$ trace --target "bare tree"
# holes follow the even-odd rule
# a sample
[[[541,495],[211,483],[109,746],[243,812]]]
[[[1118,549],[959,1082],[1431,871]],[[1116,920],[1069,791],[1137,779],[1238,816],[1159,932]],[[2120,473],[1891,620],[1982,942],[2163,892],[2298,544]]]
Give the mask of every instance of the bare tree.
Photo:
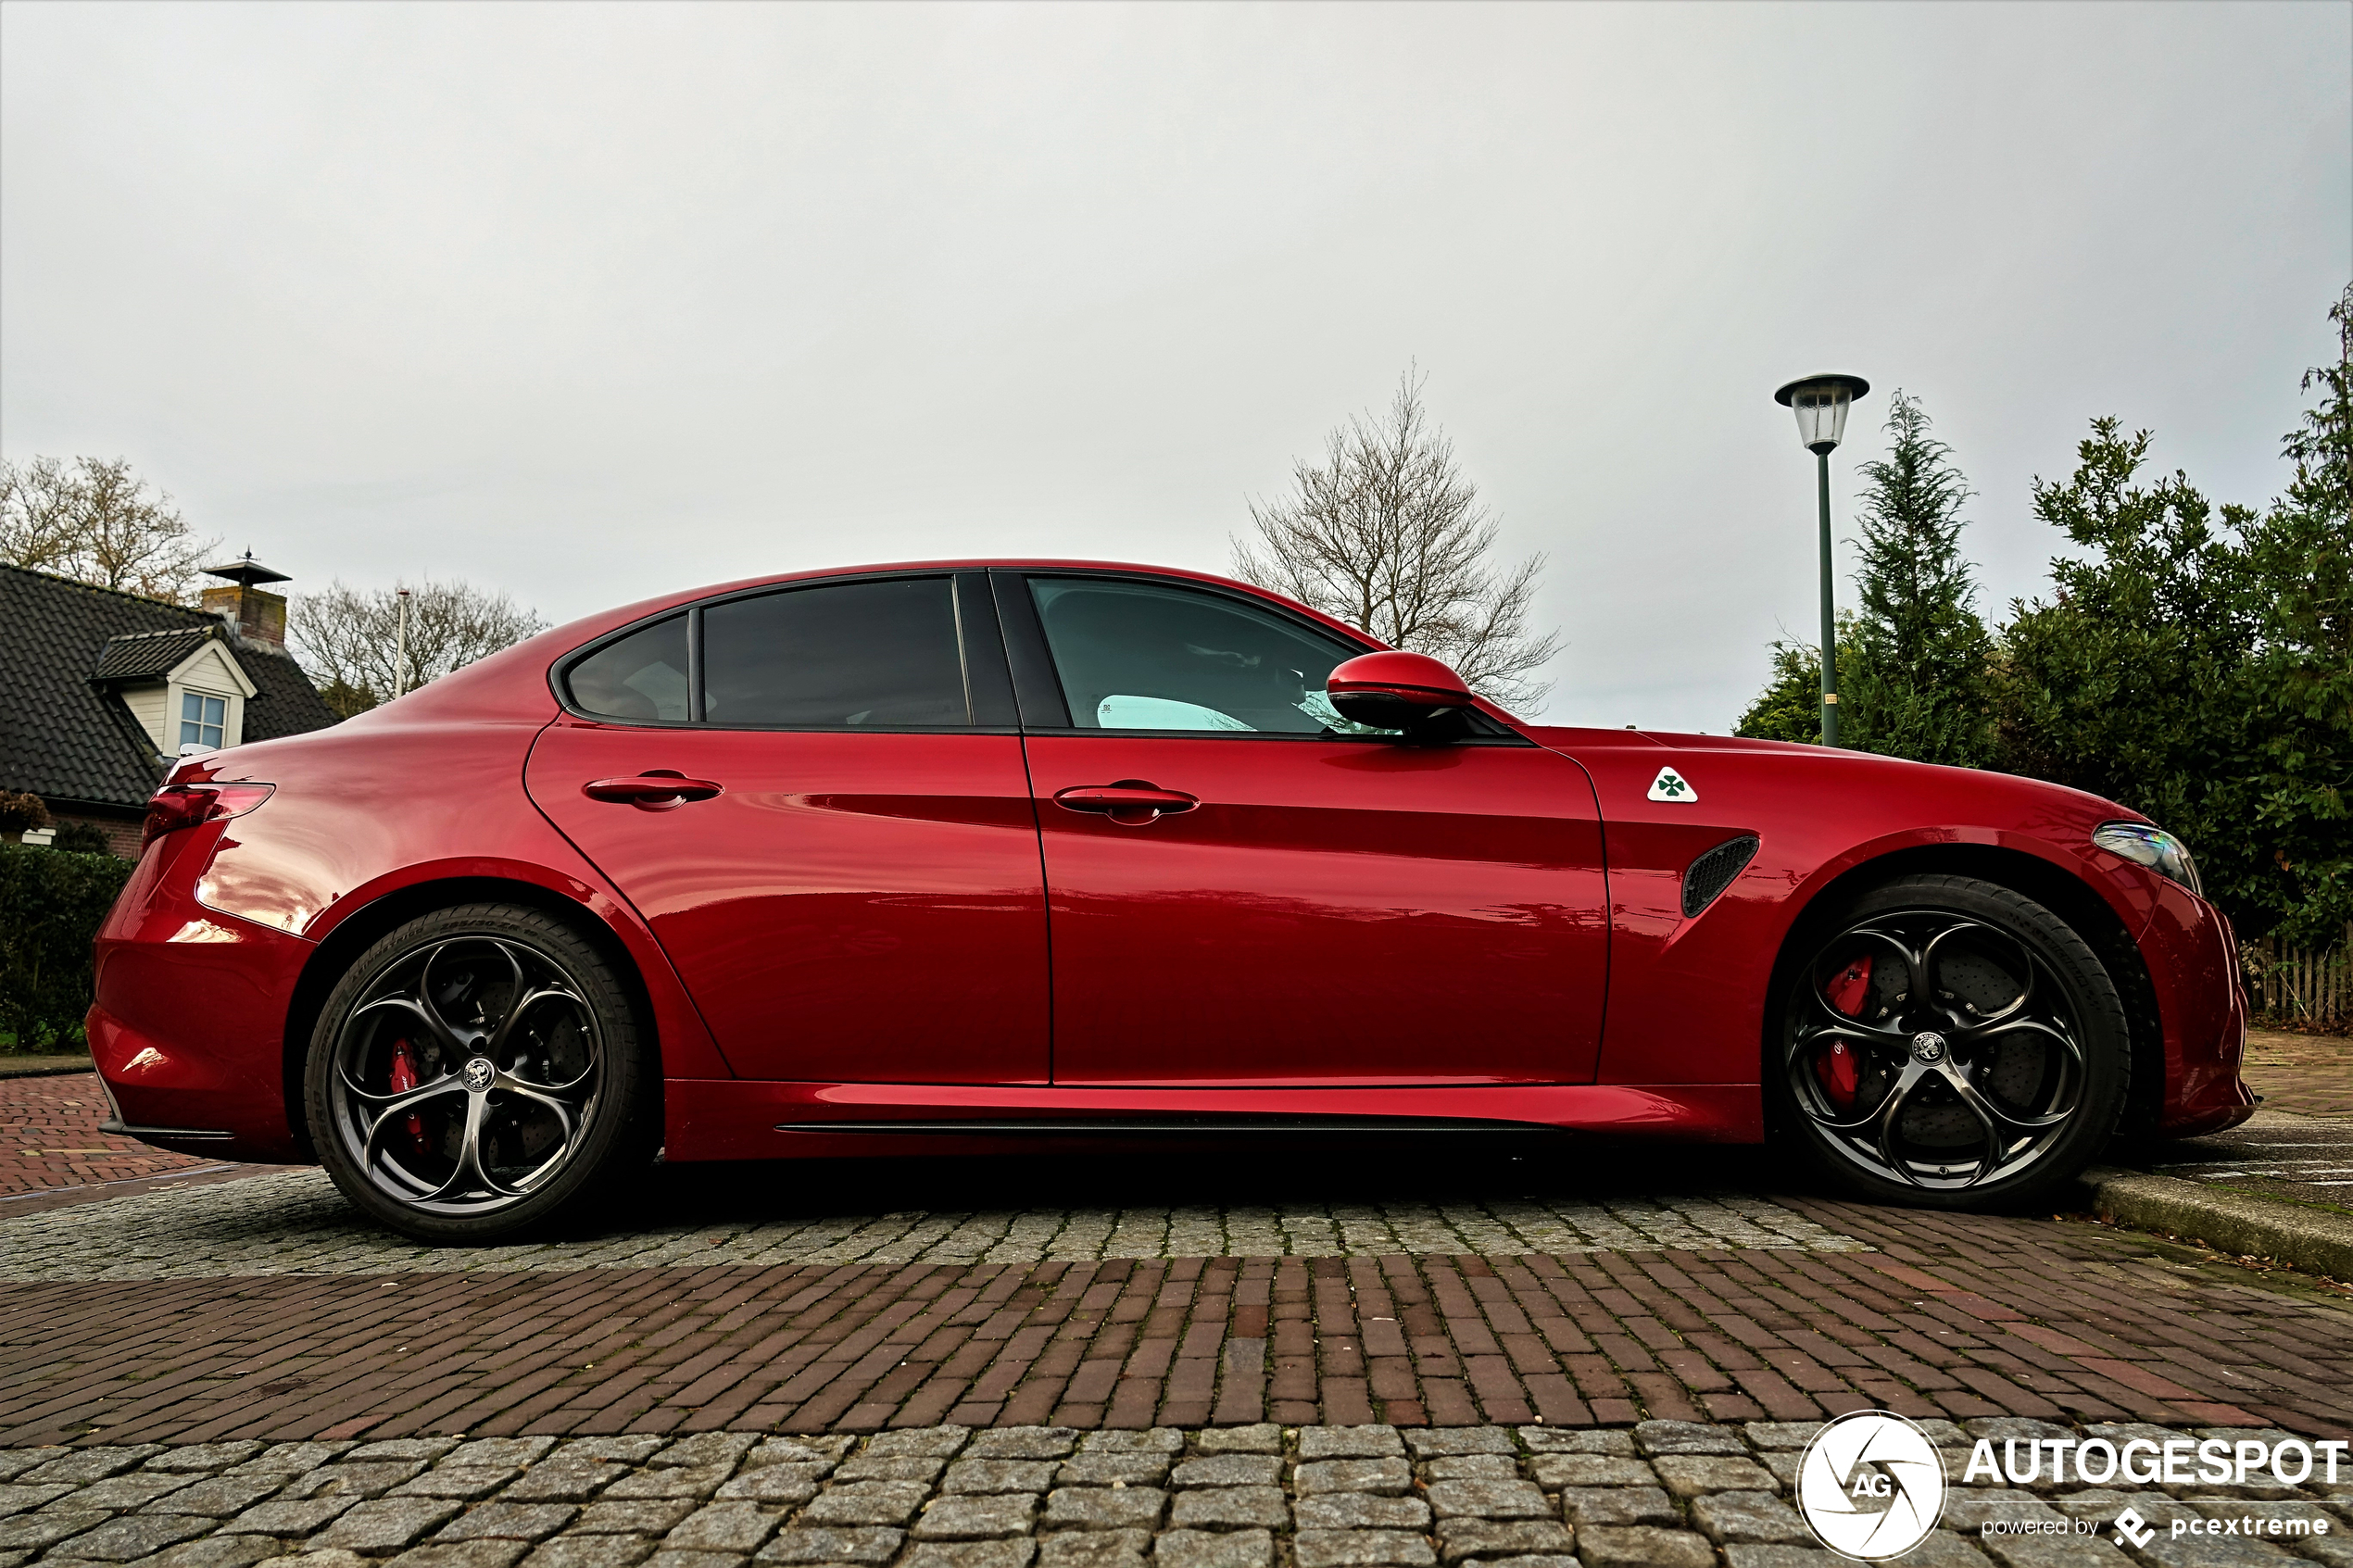
[[[289,617],[289,635],[301,660],[331,709],[346,719],[511,645],[547,626],[535,611],[516,606],[508,595],[490,593],[461,582],[424,582],[410,588],[405,685],[399,668],[399,584],[388,589],[355,590],[337,580],[325,592],[299,596]]]
[[[193,602],[201,564],[220,542],[197,536],[163,493],[151,491],[125,459],[76,458],[69,467],[52,458],[35,457],[22,463],[0,463],[0,561],[146,597],[182,603]]]
[[[1234,574],[1354,625],[1383,642],[1443,659],[1478,693],[1506,706],[1533,706],[1551,689],[1532,677],[1561,646],[1556,632],[1535,636],[1527,628],[1528,611],[1545,558],[1534,554],[1506,571],[1489,564],[1499,525],[1455,465],[1452,442],[1428,420],[1420,397],[1423,378],[1409,370],[1385,413],[1354,417],[1327,436],[1324,462],[1295,461],[1293,496],[1250,506],[1257,536],[1233,544]]]

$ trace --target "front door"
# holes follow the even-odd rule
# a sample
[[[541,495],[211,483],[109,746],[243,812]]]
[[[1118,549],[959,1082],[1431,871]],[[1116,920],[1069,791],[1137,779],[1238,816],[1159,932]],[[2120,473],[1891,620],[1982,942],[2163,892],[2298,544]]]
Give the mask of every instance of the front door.
[[[1160,578],[997,574],[1014,645],[1049,891],[1054,984],[1054,1081],[1058,1084],[1313,1085],[1592,1081],[1600,1032],[1609,934],[1595,795],[1581,768],[1482,717],[1453,745],[1404,745],[1342,721],[1323,696],[1329,669],[1362,650],[1324,629],[1235,594]]]
[[[1002,652],[982,574],[950,575],[837,580],[714,601],[610,641],[565,670],[569,711],[539,738],[527,767],[531,797],[644,915],[741,1077],[866,1083],[1044,1083],[1048,1068],[1046,924],[1033,814]]]

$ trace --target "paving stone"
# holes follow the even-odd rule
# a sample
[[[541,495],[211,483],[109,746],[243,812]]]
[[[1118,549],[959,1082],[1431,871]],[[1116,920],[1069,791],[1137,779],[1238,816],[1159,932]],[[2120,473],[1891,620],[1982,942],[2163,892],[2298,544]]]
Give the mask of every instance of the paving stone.
[[[389,1495],[449,1498],[464,1501],[474,1501],[493,1495],[522,1474],[518,1466],[446,1465],[429,1470],[393,1488]]]
[[[748,1501],[724,1501],[705,1505],[672,1530],[662,1540],[663,1549],[708,1550],[749,1554],[756,1550],[781,1524],[783,1512]]]
[[[1906,1568],[1987,1568],[1988,1559],[1970,1539],[1939,1529],[1898,1560]],[[1726,1549],[1728,1552],[1773,1551],[1791,1554],[1800,1548],[1743,1546]],[[1847,1561],[1826,1554],[1823,1568],[1844,1568]]]
[[[1729,1568],[1845,1568],[1849,1561],[1816,1548],[1789,1545],[1737,1543],[1724,1549]],[[1907,1568],[1914,1568],[1914,1559],[1909,1554],[1897,1560]],[[1984,1558],[1977,1557],[1978,1568],[1983,1568]]]
[[[1700,1496],[1692,1503],[1692,1523],[1715,1541],[1803,1544],[1815,1538],[1799,1515],[1771,1493],[1730,1491]]]
[[[1803,1450],[1826,1424],[1818,1422],[1774,1423],[1769,1422],[1751,1422],[1742,1424],[1741,1431],[1751,1447],[1763,1450]]]
[[[330,1495],[372,1498],[381,1496],[424,1471],[427,1462],[421,1460],[348,1462],[336,1461],[301,1474],[288,1482],[280,1496],[294,1499]]]
[[[1401,1436],[1416,1461],[1472,1454],[1511,1454],[1514,1450],[1509,1432],[1502,1427],[1488,1426],[1459,1428],[1436,1428],[1405,1431]]]
[[[1539,1519],[1552,1516],[1553,1508],[1538,1486],[1523,1480],[1464,1480],[1438,1482],[1428,1486],[1428,1500],[1439,1518],[1467,1517],[1489,1519]]]
[[[1704,1537],[1690,1532],[1650,1526],[1600,1526],[1579,1529],[1578,1536],[1579,1561],[1587,1568],[1715,1568],[1717,1559],[1713,1547]]]
[[[0,1485],[0,1517],[22,1512],[63,1497],[76,1489],[65,1482],[40,1486],[21,1485]]]
[[[535,1463],[556,1447],[557,1439],[548,1436],[472,1439],[462,1443],[447,1456],[445,1462],[451,1466],[491,1465],[521,1468]]]
[[[2108,1533],[2094,1536],[2071,1535],[2062,1536],[1982,1537],[1976,1559],[1981,1563],[1988,1559],[2005,1568],[2125,1568],[2133,1561],[2115,1545]]]
[[[290,1538],[308,1537],[362,1500],[355,1495],[332,1495],[309,1499],[277,1499],[258,1503],[233,1517],[223,1530]]]
[[[646,1561],[646,1568],[743,1568],[749,1560],[744,1554],[682,1549],[661,1549]]]
[[[1629,1457],[1636,1453],[1630,1434],[1614,1430],[1572,1430],[1543,1426],[1521,1426],[1517,1434],[1532,1454],[1597,1454],[1618,1457]]]
[[[1401,1456],[1406,1451],[1396,1428],[1390,1425],[1332,1426],[1312,1425],[1299,1429],[1299,1455],[1302,1461],[1361,1458],[1374,1459]]]
[[[1678,1522],[1679,1517],[1665,1491],[1655,1486],[1613,1486],[1593,1488],[1567,1488],[1561,1493],[1564,1518],[1580,1529],[1590,1525],[1664,1524]]]
[[[273,1475],[287,1478],[306,1474],[337,1460],[358,1445],[349,1441],[306,1441],[273,1444],[256,1456],[231,1468],[226,1474],[238,1477]]]
[[[1677,1454],[1664,1454],[1653,1460],[1653,1468],[1667,1490],[1675,1496],[1687,1499],[1714,1491],[1776,1491],[1777,1485],[1771,1474],[1750,1459]]]
[[[1945,1527],[1975,1535],[1989,1522],[2001,1520],[2060,1518],[2058,1512],[2032,1494],[2014,1488],[1992,1488],[1963,1493],[1949,1493],[1941,1522]]]
[[[921,1509],[928,1491],[922,1484],[902,1482],[873,1482],[830,1486],[804,1510],[801,1518],[814,1524],[850,1526],[904,1525]]]
[[[47,1547],[97,1526],[112,1517],[103,1512],[53,1509],[0,1519],[0,1549]]]
[[[185,1472],[216,1472],[251,1460],[264,1451],[266,1445],[261,1441],[250,1439],[172,1446],[145,1461],[144,1468],[153,1471]]]
[[[1078,1434],[1074,1428],[1030,1426],[985,1430],[977,1434],[962,1452],[962,1457],[970,1460],[1059,1460],[1075,1451]]]
[[[484,1539],[454,1543],[433,1543],[410,1549],[391,1560],[394,1568],[511,1568],[531,1549],[528,1542],[508,1539]]]
[[[1299,1499],[1294,1509],[1296,1527],[1301,1530],[1389,1529],[1428,1529],[1431,1516],[1428,1504],[1417,1497],[1383,1497],[1365,1494],[1328,1494]]]
[[[1160,1486],[1166,1482],[1172,1462],[1171,1455],[1151,1453],[1081,1453],[1059,1464],[1054,1478],[1057,1485],[1107,1486],[1115,1483],[1127,1486]]]
[[[363,1443],[344,1457],[352,1462],[421,1461],[428,1463],[440,1460],[459,1446],[462,1438],[447,1436],[388,1439]]]
[[[600,1499],[585,1506],[566,1533],[571,1535],[614,1534],[661,1537],[693,1512],[696,1505],[692,1499]]]
[[[1552,1520],[1535,1520],[1507,1523],[1458,1517],[1441,1522],[1438,1531],[1439,1553],[1447,1563],[1454,1563],[1466,1559],[1516,1557],[1529,1555],[1567,1555],[1574,1549],[1574,1532],[1567,1525]]]
[[[1280,1480],[1281,1460],[1276,1456],[1235,1452],[1208,1457],[1187,1459],[1174,1465],[1169,1483],[1176,1488],[1276,1485]]]
[[[1191,1440],[1196,1452],[1207,1455],[1236,1454],[1280,1454],[1283,1448],[1282,1429],[1271,1423],[1248,1425],[1211,1428],[1195,1433]]]
[[[1403,1457],[1327,1460],[1301,1463],[1294,1471],[1294,1492],[1301,1497],[1331,1492],[1360,1492],[1396,1496],[1411,1488],[1414,1478],[1411,1466]]]
[[[1550,1454],[1535,1457],[1530,1467],[1537,1485],[1547,1491],[1583,1487],[1657,1485],[1657,1477],[1648,1461],[1629,1457],[1597,1454]]]
[[[65,1454],[23,1472],[19,1478],[24,1483],[37,1485],[60,1482],[83,1486],[137,1466],[164,1449],[162,1445],[150,1444],[124,1447],[97,1447],[69,1450]]]
[[[567,1455],[544,1461],[526,1470],[502,1495],[510,1501],[585,1503],[632,1470],[625,1462],[573,1457]]]
[[[800,1507],[815,1497],[820,1486],[819,1466],[797,1465],[773,1465],[745,1471],[719,1487],[716,1496],[723,1499],[743,1499],[780,1506]]]
[[[1141,1568],[1144,1551],[1151,1546],[1151,1532],[1140,1527],[1103,1531],[1068,1531],[1039,1537],[1038,1568]]]
[[[1630,1434],[1638,1450],[1646,1455],[1745,1455],[1748,1450],[1734,1428],[1677,1421],[1654,1420],[1638,1423]]]
[[[1034,1493],[944,1496],[934,1500],[918,1515],[911,1534],[917,1540],[944,1541],[994,1539],[1029,1533],[1038,1503]]]
[[[0,1450],[0,1482],[11,1481],[19,1475],[53,1460],[69,1456],[73,1450],[58,1446],[38,1446],[16,1450]]]
[[[524,1561],[524,1568],[630,1568],[655,1551],[656,1542],[642,1537],[621,1535],[565,1536],[543,1542]]]
[[[955,1454],[971,1436],[971,1429],[963,1426],[946,1425],[927,1428],[912,1428],[884,1432],[872,1438],[864,1450],[868,1455],[905,1455],[932,1458],[947,1458]]]
[[[2025,1441],[2050,1438],[2073,1440],[2076,1435],[2070,1427],[2041,1420],[2015,1417],[1982,1417],[1959,1423],[1960,1428],[1969,1440],[1991,1440],[1998,1449],[2005,1439]]]
[[[71,1539],[70,1557],[80,1561],[122,1562],[145,1559],[174,1544],[212,1531],[217,1522],[208,1517],[158,1514],[137,1514],[118,1517]]]
[[[377,1553],[402,1549],[455,1518],[462,1507],[455,1500],[414,1497],[369,1499],[359,1502],[337,1516],[323,1534],[312,1538],[315,1547],[342,1548],[364,1553]]]
[[[1170,1523],[1180,1530],[1202,1526],[1259,1526],[1280,1529],[1291,1523],[1282,1491],[1273,1486],[1252,1486],[1192,1490],[1176,1494]]]
[[[1385,1531],[1300,1532],[1293,1539],[1293,1557],[1299,1568],[1429,1568],[1437,1560],[1428,1540],[1418,1534]]]
[[[1797,1474],[1802,1467],[1803,1452],[1795,1450],[1779,1450],[1758,1453],[1755,1460],[1766,1468],[1784,1489],[1794,1488]]]
[[[711,1497],[733,1474],[731,1462],[694,1466],[650,1468],[629,1474],[609,1486],[599,1497],[615,1500],[702,1499]]]
[[[1153,1557],[1156,1568],[1271,1568],[1274,1549],[1272,1534],[1262,1528],[1223,1534],[1189,1530],[1174,1530],[1161,1536],[1155,1543]]]
[[[910,1549],[900,1568],[1026,1568],[1036,1550],[1036,1543],[1026,1537],[953,1542],[922,1542]]]
[[[344,1549],[312,1549],[296,1554],[265,1560],[264,1568],[374,1568],[377,1561]]]
[[[722,1465],[732,1468],[761,1439],[755,1434],[712,1431],[699,1434],[676,1441],[656,1453],[648,1462],[657,1467],[698,1467]]]
[[[936,1482],[948,1466],[949,1461],[942,1459],[910,1455],[869,1454],[854,1456],[840,1462],[833,1471],[832,1477],[837,1482],[871,1481],[910,1481],[929,1484]]]
[[[283,1544],[271,1537],[249,1535],[214,1535],[179,1544],[146,1561],[145,1568],[250,1568],[251,1564],[280,1556],[283,1549]]]
[[[1088,1432],[1081,1439],[1080,1453],[1084,1455],[1103,1454],[1155,1454],[1172,1456],[1183,1450],[1184,1435],[1176,1429],[1161,1427],[1142,1430],[1114,1430]]]
[[[875,1565],[888,1563],[898,1552],[905,1533],[896,1528],[870,1527],[823,1527],[798,1524],[776,1534],[757,1554],[760,1561],[811,1565],[834,1563]]]
[[[500,1501],[472,1509],[440,1531],[434,1538],[435,1542],[450,1542],[482,1538],[509,1538],[535,1541],[555,1534],[572,1521],[580,1510],[573,1505],[555,1503],[519,1503]]]
[[[1133,1486],[1129,1487],[1063,1487],[1049,1494],[1041,1523],[1050,1528],[1068,1526],[1093,1530],[1154,1526],[1166,1504],[1167,1494],[1159,1488]]]
[[[221,1475],[208,1475],[170,1494],[164,1500],[166,1512],[221,1518],[232,1516],[273,1494],[279,1486],[268,1478],[239,1478]]]
[[[797,1438],[770,1437],[743,1455],[742,1467],[749,1469],[778,1464],[804,1465],[830,1471],[840,1459],[833,1445],[819,1439],[805,1440]]]
[[[1438,1458],[1424,1461],[1420,1467],[1423,1479],[1429,1482],[1458,1480],[1497,1480],[1519,1478],[1518,1460],[1514,1456],[1506,1454],[1474,1454]]]
[[[558,1460],[579,1461],[606,1461],[635,1464],[647,1463],[668,1447],[672,1439],[659,1435],[631,1435],[597,1436],[564,1440],[550,1457]]]
[[[1059,1463],[1052,1460],[1026,1460],[962,1457],[948,1467],[941,1489],[948,1494],[1038,1493],[1051,1485]]]

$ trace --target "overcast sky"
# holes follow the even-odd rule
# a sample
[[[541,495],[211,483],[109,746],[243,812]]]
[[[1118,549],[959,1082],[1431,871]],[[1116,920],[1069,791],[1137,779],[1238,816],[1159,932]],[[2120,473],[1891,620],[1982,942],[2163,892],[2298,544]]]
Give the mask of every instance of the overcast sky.
[[[2302,370],[2332,349],[2324,310],[2353,274],[2353,5],[1655,6],[4,5],[0,4],[0,445],[6,454],[125,456],[195,522],[312,586],[455,573],[561,620],[661,589],[819,564],[1038,552],[1225,569],[1229,537],[1338,420],[1385,399],[1410,361],[1515,553],[1549,555],[1539,621],[1563,631],[1552,721],[1725,731],[1763,681],[1770,639],[1816,626],[1812,462],[1770,392],[1797,373],[1843,368],[1874,383],[1834,463],[1840,523],[1894,387],[1919,394],[1981,494],[1969,513],[1988,608],[2042,590],[2057,538],[2030,516],[2030,477],[2064,475],[2090,417],[2115,413],[2220,499],[2273,495]]]

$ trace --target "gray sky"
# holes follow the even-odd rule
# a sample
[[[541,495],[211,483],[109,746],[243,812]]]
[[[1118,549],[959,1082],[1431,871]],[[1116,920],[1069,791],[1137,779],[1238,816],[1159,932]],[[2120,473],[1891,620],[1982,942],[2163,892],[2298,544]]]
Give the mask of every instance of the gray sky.
[[[2041,589],[2057,537],[2030,517],[2030,476],[2063,476],[2090,416],[2117,413],[2219,499],[2268,499],[2303,370],[2332,348],[2324,310],[2353,272],[2353,5],[820,6],[0,5],[0,448],[128,457],[192,518],[312,586],[454,572],[564,619],[661,589],[820,564],[1038,551],[1224,569],[1229,536],[1340,418],[1386,398],[1410,359],[1515,552],[1550,555],[1539,619],[1564,631],[1552,721],[1726,730],[1764,679],[1768,640],[1815,626],[1812,462],[1770,392],[1794,374],[1845,368],[1873,381],[1834,468],[1841,521],[1894,387],[1918,393],[1980,491],[1968,537],[1992,605]]]

